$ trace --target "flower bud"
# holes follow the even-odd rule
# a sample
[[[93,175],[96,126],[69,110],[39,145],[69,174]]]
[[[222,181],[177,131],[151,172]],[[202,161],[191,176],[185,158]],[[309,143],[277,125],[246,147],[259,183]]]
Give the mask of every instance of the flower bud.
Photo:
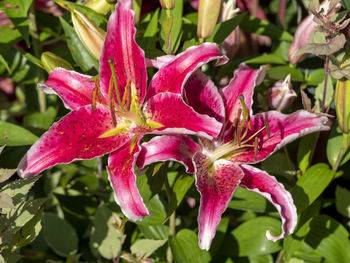
[[[200,38],[206,38],[210,37],[216,25],[219,16],[221,4],[221,0],[200,0],[199,3],[198,17],[197,36]]]
[[[175,1],[173,0],[159,0],[161,5],[164,10],[170,10],[174,9],[175,5]]]
[[[100,59],[102,47],[107,33],[100,28],[85,15],[77,10],[72,10],[72,20],[74,28],[83,44],[88,50],[96,59]]]
[[[41,58],[41,60],[43,64],[45,69],[48,73],[50,72],[57,67],[61,67],[66,69],[69,70],[73,70],[73,68],[69,62],[62,58],[58,56],[51,52],[47,52],[49,51],[42,53]]]
[[[337,116],[338,124],[343,133],[349,133],[350,131],[350,80],[348,79],[342,78],[344,79],[337,80],[335,91],[335,98],[334,96],[336,112]]]
[[[112,5],[105,0],[89,0],[86,4],[85,2],[85,6],[90,8],[98,13],[105,15],[111,10]]]
[[[270,107],[279,111],[283,111],[291,106],[294,100],[297,95],[293,89],[291,84],[290,75],[288,75],[284,81],[277,81],[273,87],[267,90],[266,96],[266,100],[268,104]]]

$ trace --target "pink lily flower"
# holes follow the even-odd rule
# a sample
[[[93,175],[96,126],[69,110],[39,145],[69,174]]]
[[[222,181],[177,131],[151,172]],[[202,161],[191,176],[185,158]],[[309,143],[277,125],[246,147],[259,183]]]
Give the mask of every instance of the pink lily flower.
[[[212,140],[200,138],[198,144],[185,135],[166,135],[153,138],[149,142],[142,144],[142,148],[136,163],[140,169],[153,162],[171,159],[183,163],[189,173],[195,173],[196,179],[196,186],[201,196],[198,218],[199,230],[199,247],[208,250],[215,235],[216,229],[226,208],[238,186],[248,189],[263,196],[275,206],[282,219],[282,231],[280,235],[274,236],[267,231],[266,235],[269,240],[276,241],[287,236],[294,231],[297,221],[297,213],[290,193],[271,175],[251,165],[262,161],[288,143],[304,135],[317,131],[328,130],[327,117],[300,110],[290,115],[286,115],[276,111],[265,112],[252,115],[252,98],[254,87],[262,81],[265,73],[263,67],[258,70],[248,68],[245,64],[241,64],[228,85],[219,92],[211,80],[200,71],[196,71],[185,86],[185,96],[189,105],[199,112],[207,114],[215,118],[222,123],[223,127],[220,134]]]
[[[119,0],[113,13],[109,19],[106,38],[100,59],[100,80],[91,81],[91,76],[84,75],[61,68],[57,68],[50,72],[49,78],[42,87],[45,92],[59,95],[67,108],[72,111],[51,127],[30,149],[22,159],[18,167],[19,175],[23,177],[33,176],[52,166],[61,163],[68,163],[80,159],[90,159],[110,153],[107,169],[111,185],[115,192],[115,199],[126,216],[133,220],[139,220],[150,214],[143,202],[136,185],[136,180],[133,165],[141,148],[139,144],[144,134],[171,133],[191,134],[203,136],[209,139],[219,134],[222,124],[213,118],[196,112],[183,101],[182,96],[183,83],[194,70],[211,60],[218,59],[222,62],[226,61],[225,57],[221,55],[217,45],[209,43],[187,49],[186,51],[174,57],[159,70],[151,81],[146,99],[147,77],[144,52],[135,41],[134,13],[131,8],[132,0]]]

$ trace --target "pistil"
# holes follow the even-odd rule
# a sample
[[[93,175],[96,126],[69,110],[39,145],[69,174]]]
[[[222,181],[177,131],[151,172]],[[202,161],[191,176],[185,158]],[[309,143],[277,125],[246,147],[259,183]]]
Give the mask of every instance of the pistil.
[[[122,103],[120,97],[117,81],[116,76],[114,64],[114,62],[113,58],[109,58],[108,60],[111,70],[112,77],[115,89],[115,91],[117,99],[119,105],[122,106]]]

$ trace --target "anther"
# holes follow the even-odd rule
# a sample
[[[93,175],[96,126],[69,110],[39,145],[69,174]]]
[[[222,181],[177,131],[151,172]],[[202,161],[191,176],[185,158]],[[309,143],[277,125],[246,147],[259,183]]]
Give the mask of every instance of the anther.
[[[91,99],[91,103],[93,112],[96,112],[96,98],[98,91],[97,92],[97,87],[95,86],[92,92]]]
[[[254,160],[256,160],[258,151],[258,137],[255,137],[254,146]]]
[[[122,104],[123,108],[127,110],[128,111],[130,110],[131,100],[131,80],[128,80],[126,85],[124,89],[123,99],[122,100]]]
[[[113,89],[111,88],[112,80],[111,78],[110,81],[110,87],[108,91],[109,104],[112,118],[114,128],[117,124],[116,120],[115,111],[115,103],[113,93]]]
[[[267,118],[264,118],[264,122],[266,130],[266,132],[269,139],[270,137],[270,129],[269,124]]]

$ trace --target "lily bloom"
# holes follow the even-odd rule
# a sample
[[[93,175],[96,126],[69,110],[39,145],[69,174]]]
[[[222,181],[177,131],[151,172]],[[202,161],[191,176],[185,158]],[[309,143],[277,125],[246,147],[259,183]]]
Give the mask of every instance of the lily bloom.
[[[143,202],[136,185],[136,180],[133,168],[135,157],[141,149],[139,143],[145,133],[162,133],[177,132],[183,134],[191,134],[203,136],[209,139],[219,134],[222,124],[213,118],[196,112],[184,102],[181,95],[184,82],[192,72],[205,63],[214,59],[226,61],[215,44],[208,43],[195,47],[190,48],[173,58],[156,73],[151,81],[146,99],[147,77],[144,52],[135,41],[134,13],[131,8],[132,0],[119,0],[113,13],[109,19],[106,38],[100,59],[99,80],[91,81],[91,76],[84,75],[61,68],[57,68],[50,72],[49,78],[42,87],[45,92],[59,94],[66,107],[72,111],[55,124],[33,145],[20,162],[18,169],[20,177],[33,176],[58,163],[69,163],[78,159],[90,159],[110,153],[107,169],[111,185],[115,192],[115,199],[126,216],[133,220],[139,220],[150,214]]]
[[[169,159],[179,161],[185,165],[189,173],[195,173],[196,179],[196,186],[201,196],[198,218],[199,230],[199,246],[203,249],[209,249],[217,227],[226,208],[238,186],[260,194],[273,204],[282,218],[282,231],[280,235],[274,236],[267,231],[267,239],[276,241],[287,236],[294,231],[297,221],[297,213],[290,193],[271,175],[251,165],[262,161],[288,143],[304,135],[317,131],[328,130],[327,117],[318,115],[302,110],[286,115],[276,111],[265,112],[252,115],[252,97],[254,87],[262,81],[265,73],[263,68],[256,70],[248,68],[245,64],[241,64],[228,85],[219,92],[211,80],[200,71],[196,71],[185,86],[185,95],[188,104],[192,106],[197,112],[204,113],[215,118],[223,124],[223,128],[218,136],[211,140],[204,138],[199,138],[199,145],[186,135],[167,135],[156,137],[143,144],[136,163],[140,169],[155,161],[164,161]]]

